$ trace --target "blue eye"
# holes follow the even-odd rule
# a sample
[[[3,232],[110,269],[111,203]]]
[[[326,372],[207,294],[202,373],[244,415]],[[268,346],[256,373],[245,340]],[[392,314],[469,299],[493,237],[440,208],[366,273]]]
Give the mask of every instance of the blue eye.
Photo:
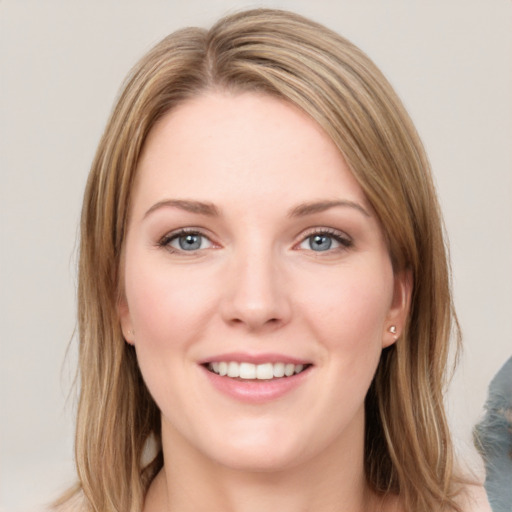
[[[322,234],[317,234],[311,236],[307,238],[309,248],[315,251],[324,251],[328,250],[332,247],[333,243],[332,237]]]
[[[351,240],[341,234],[326,232],[317,232],[306,237],[301,243],[299,247],[302,249],[310,250],[316,252],[323,252],[331,250],[335,250],[343,247],[347,248],[351,246],[352,244]]]
[[[209,248],[212,246],[212,242],[205,236],[197,232],[192,232],[180,231],[180,232],[168,235],[161,240],[160,245],[170,248],[172,250],[190,252]]]

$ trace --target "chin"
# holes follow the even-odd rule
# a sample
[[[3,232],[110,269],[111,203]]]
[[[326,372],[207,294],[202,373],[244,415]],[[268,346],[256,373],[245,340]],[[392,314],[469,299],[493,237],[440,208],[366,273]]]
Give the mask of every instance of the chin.
[[[277,472],[293,468],[308,460],[315,451],[316,443],[312,442],[309,436],[290,435],[291,430],[277,427],[273,430],[261,428],[251,432],[246,430],[243,436],[237,436],[232,433],[223,436],[222,440],[213,441],[204,449],[203,454],[224,467],[239,471],[250,472]],[[317,451],[322,447],[316,447]]]

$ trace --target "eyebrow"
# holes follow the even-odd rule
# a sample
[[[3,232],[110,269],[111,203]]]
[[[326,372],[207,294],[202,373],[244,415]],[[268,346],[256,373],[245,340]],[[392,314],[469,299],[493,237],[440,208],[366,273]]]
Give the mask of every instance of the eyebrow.
[[[144,215],[144,219],[153,212],[161,208],[170,207],[181,209],[193,213],[210,216],[219,216],[219,211],[217,207],[211,203],[209,203],[191,200],[186,200],[166,199],[156,203],[149,208]]]
[[[352,208],[357,210],[369,218],[370,216],[369,212],[360,204],[356,202],[348,200],[332,200],[330,201],[322,201],[302,203],[292,209],[289,213],[289,217],[301,217],[317,213],[320,213],[335,207],[345,207]]]
[[[155,211],[162,208],[169,207],[181,209],[188,212],[209,216],[216,217],[220,216],[219,209],[212,203],[203,202],[192,200],[165,199],[156,203],[149,208],[144,215],[145,218]],[[329,201],[319,201],[302,203],[291,209],[288,214],[289,217],[301,217],[323,212],[329,209],[337,207],[347,207],[356,209],[364,215],[370,217],[369,213],[363,206],[356,202],[348,200],[333,200]]]

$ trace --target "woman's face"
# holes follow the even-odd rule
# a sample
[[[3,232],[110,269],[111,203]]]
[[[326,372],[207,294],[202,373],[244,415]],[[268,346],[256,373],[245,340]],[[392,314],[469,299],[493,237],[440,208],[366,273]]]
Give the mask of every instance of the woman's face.
[[[382,348],[395,342],[390,325],[403,326],[408,291],[404,278],[394,275],[382,231],[370,205],[336,147],[318,125],[293,106],[267,95],[209,93],[184,103],[163,118],[150,133],[140,163],[133,193],[122,267],[124,292],[119,308],[124,337],[135,346],[142,375],[162,415],[163,443],[229,467],[261,470],[284,469],[318,457],[361,452],[364,426],[364,398],[377,366]]]

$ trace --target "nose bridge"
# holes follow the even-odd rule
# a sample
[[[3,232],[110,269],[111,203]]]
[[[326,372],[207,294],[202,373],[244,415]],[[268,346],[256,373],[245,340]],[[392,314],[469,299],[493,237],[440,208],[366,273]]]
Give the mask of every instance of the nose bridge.
[[[257,243],[253,239],[252,242],[243,245],[233,252],[230,285],[226,291],[224,315],[227,322],[245,324],[248,328],[253,330],[268,324],[281,324],[287,322],[290,312],[290,306],[281,267],[279,255],[271,244]]]

